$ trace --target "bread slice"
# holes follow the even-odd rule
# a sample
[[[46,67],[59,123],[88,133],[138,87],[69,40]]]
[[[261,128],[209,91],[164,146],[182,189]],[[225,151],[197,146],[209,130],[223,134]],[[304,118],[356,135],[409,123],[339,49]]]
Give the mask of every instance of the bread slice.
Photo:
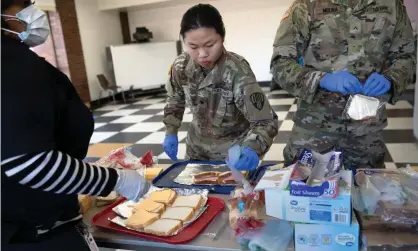
[[[189,207],[195,209],[193,210],[198,210],[202,205],[204,201],[202,196],[199,194],[194,194],[192,195],[182,196],[178,196],[176,200],[174,202],[172,206],[173,207]]]
[[[216,176],[214,176],[212,177],[195,178],[194,179],[193,183],[196,184],[218,184],[218,179],[220,179]]]
[[[195,179],[199,179],[209,177],[216,177],[221,173],[217,171],[209,171],[207,172],[203,172],[196,174],[193,175],[194,180]]]
[[[135,229],[137,230],[142,229],[159,219],[159,215],[154,213],[150,213],[144,210],[140,209],[137,209],[126,221],[126,226],[130,228]]]
[[[135,211],[139,209],[145,210],[151,213],[155,213],[160,214],[165,210],[165,205],[161,203],[155,202],[149,198],[144,200],[137,204],[133,207],[133,211]]]
[[[165,190],[161,190],[152,192],[150,196],[149,195],[149,199],[153,200],[155,202],[162,203],[166,205],[171,205],[177,196],[176,192],[170,189],[163,189]]]
[[[182,222],[178,220],[168,219],[159,219],[150,225],[146,227],[145,227],[144,231],[147,233],[159,236],[169,236],[171,235],[182,227]]]
[[[190,207],[170,207],[162,214],[161,219],[173,219],[182,221],[183,223],[188,221],[192,219],[194,215],[194,209]]]

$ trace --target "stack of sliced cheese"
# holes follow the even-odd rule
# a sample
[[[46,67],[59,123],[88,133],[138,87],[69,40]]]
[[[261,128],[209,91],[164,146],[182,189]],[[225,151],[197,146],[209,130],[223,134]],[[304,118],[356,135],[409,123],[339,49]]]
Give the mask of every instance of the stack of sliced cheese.
[[[184,223],[191,220],[200,209],[204,200],[202,196],[198,194],[183,196],[177,195],[175,191],[170,189],[166,189],[152,192],[148,198],[133,206],[133,214],[126,220],[126,226],[133,229],[160,236],[170,236],[183,226]]]

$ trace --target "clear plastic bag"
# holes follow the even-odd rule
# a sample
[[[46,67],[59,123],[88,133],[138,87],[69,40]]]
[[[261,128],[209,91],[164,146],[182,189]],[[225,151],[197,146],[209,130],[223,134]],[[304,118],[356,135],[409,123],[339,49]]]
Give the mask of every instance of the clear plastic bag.
[[[356,174],[355,179],[359,187],[359,195],[354,192],[354,196],[357,196],[354,200],[357,203],[353,203],[357,210],[363,212],[367,215],[374,215],[377,208],[377,203],[380,201],[386,201],[390,202],[394,204],[400,205],[405,204],[406,198],[399,180],[399,176],[396,172],[380,171],[361,171]],[[358,196],[358,195],[361,197],[361,202]],[[365,208],[358,208],[362,206]]]
[[[231,197],[228,201],[229,215],[229,222],[231,227],[234,231],[236,236],[241,236],[251,231],[255,231],[261,228],[264,224],[261,218],[261,214],[260,209],[264,209],[264,204],[261,199],[261,195],[259,191],[254,191],[252,188],[252,192],[248,194],[244,193],[244,189],[241,187],[237,187],[237,189],[231,192]]]
[[[382,114],[381,110],[384,109],[385,103],[376,98],[372,97],[365,96],[360,94],[351,95],[348,100],[345,108],[343,114],[345,118],[354,120],[358,121],[374,119],[378,120],[380,114]]]
[[[241,250],[247,250],[256,251],[260,250],[271,251],[284,251],[288,250],[291,245],[293,238],[294,229],[290,222],[276,219],[266,221],[265,225],[257,231],[248,232],[238,238],[238,242],[241,246]]]
[[[105,161],[113,163],[113,166],[117,168],[122,168],[142,170],[147,167],[149,167],[154,164],[158,164],[158,159],[154,156],[153,156],[151,151],[146,152],[143,157],[139,158],[134,155],[131,151],[132,147],[124,147],[117,149],[113,150],[110,154],[105,160]]]
[[[400,168],[399,170],[401,174],[401,184],[408,199],[408,203],[410,203],[418,205],[418,172],[413,169],[410,165],[408,165],[404,168]]]

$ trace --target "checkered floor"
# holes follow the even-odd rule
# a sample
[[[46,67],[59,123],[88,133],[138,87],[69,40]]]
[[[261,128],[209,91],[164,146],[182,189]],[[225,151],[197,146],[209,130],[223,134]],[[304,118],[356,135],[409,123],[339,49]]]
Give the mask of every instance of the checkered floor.
[[[158,95],[140,98],[127,104],[107,105],[94,111],[95,121],[95,131],[92,137],[87,161],[93,161],[108,154],[111,150],[123,146],[132,145],[132,151],[135,155],[140,156],[150,149],[158,158],[160,163],[168,164],[172,162],[163,151],[162,144],[165,136],[163,123],[164,93]],[[418,164],[418,146],[413,134],[413,90],[408,90],[400,101],[394,106],[388,105],[388,127],[384,130],[383,135],[387,147],[386,162],[386,168],[395,168],[407,164]],[[270,92],[267,88],[263,88],[279,118],[279,132],[270,150],[264,158],[264,163],[278,163],[283,161],[282,153],[293,126],[292,117],[297,108],[295,98],[283,90]],[[179,133],[179,146],[178,157],[181,161],[185,154],[185,139],[192,115],[187,108],[182,123]]]

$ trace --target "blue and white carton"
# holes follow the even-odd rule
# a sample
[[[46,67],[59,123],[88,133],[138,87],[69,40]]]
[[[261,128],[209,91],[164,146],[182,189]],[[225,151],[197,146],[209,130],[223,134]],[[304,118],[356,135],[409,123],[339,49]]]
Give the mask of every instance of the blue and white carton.
[[[339,192],[337,197],[333,198],[321,197],[292,196],[289,190],[289,183],[293,168],[290,167],[285,169],[266,172],[254,190],[264,190],[265,194],[266,214],[273,217],[288,221],[304,223],[310,223],[345,226],[350,226],[352,214],[351,203],[352,171],[340,170],[340,177],[338,183]]]
[[[352,222],[351,226],[334,226],[314,224],[295,223],[295,247],[297,251],[358,251],[361,242],[359,238],[360,234],[360,227],[354,213],[352,213]]]

